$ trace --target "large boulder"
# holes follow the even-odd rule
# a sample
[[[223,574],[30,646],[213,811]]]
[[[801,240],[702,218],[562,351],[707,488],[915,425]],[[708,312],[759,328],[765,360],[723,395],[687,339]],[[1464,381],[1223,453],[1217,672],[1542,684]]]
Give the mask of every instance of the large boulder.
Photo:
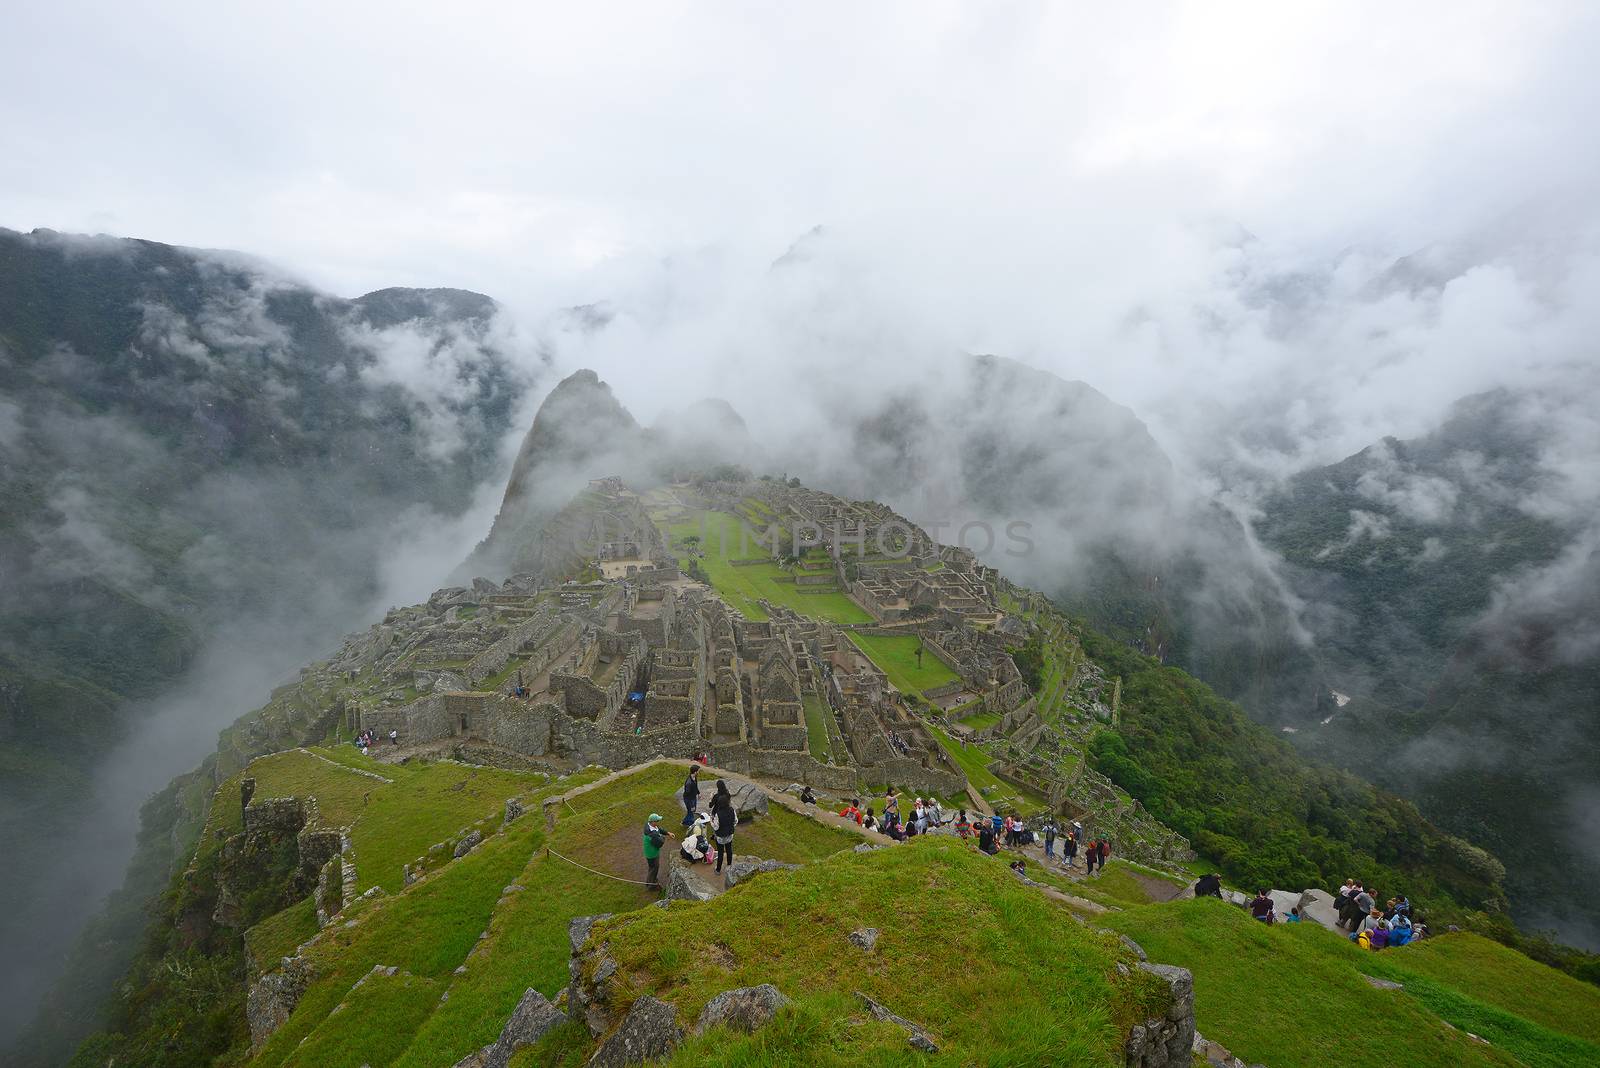
[[[745,1033],[754,1031],[770,1022],[780,1009],[789,1003],[789,999],[770,983],[756,986],[732,989],[717,995],[708,1002],[695,1027],[696,1034],[721,1023]]]
[[[676,1023],[676,1007],[646,994],[636,1000],[621,1024],[602,1044],[588,1062],[588,1068],[620,1068],[667,1056],[682,1038],[682,1031]]]
[[[745,822],[756,815],[765,815],[768,811],[768,796],[757,784],[746,782],[730,788],[734,810],[741,822]]]
[[[674,864],[668,877],[667,900],[707,901],[717,896],[714,890],[692,876],[683,865]]]

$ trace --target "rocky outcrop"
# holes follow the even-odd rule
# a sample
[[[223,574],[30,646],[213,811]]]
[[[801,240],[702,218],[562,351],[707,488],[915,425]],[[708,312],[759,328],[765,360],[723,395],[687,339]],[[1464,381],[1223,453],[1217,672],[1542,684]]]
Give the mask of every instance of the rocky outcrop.
[[[1185,1068],[1191,1063],[1195,1032],[1193,979],[1189,970],[1173,966],[1141,962],[1138,966],[1141,971],[1159,978],[1168,985],[1170,998],[1165,1014],[1134,1025],[1125,1044],[1125,1063],[1131,1068]]]
[[[309,964],[297,956],[284,958],[279,968],[259,978],[249,989],[246,1004],[246,1016],[251,1035],[252,1050],[259,1049],[276,1029],[286,1021],[297,1005],[314,976]]]
[[[699,1033],[711,1027],[722,1025],[748,1033],[768,1024],[780,1010],[789,1003],[789,999],[770,983],[756,986],[732,989],[717,995],[708,1002],[696,1023],[695,1032]]]
[[[470,852],[483,841],[482,831],[474,830],[457,842],[452,854],[453,858],[458,859]]]
[[[664,1057],[679,1043],[683,1033],[676,1021],[676,1007],[645,994],[635,1001],[620,1026],[601,1045],[587,1063],[589,1068],[618,1068]]]
[[[538,991],[530,987],[524,994],[495,1042],[457,1062],[454,1068],[506,1068],[511,1058],[518,1050],[535,1043],[547,1032],[567,1018]]]
[[[570,960],[567,1011],[569,1018],[584,1023],[595,1037],[603,1034],[610,1026],[610,980],[615,974],[616,964],[602,948],[587,949],[587,942],[594,924],[609,917],[610,913],[574,918],[569,925]]]

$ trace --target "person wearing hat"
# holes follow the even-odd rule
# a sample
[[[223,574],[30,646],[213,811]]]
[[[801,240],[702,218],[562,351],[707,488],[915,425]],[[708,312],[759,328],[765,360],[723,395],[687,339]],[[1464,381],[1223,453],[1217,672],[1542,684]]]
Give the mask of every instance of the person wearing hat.
[[[663,817],[657,813],[650,813],[643,834],[643,854],[647,865],[648,875],[647,884],[657,889],[661,889],[659,878],[659,868],[661,849],[666,839],[672,837],[671,833],[663,831],[659,825]]]

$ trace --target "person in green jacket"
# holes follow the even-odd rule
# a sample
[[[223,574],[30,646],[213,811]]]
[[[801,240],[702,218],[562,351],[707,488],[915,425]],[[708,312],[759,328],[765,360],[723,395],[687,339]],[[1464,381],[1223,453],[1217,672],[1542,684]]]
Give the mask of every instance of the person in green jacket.
[[[662,818],[658,813],[650,813],[643,834],[643,853],[648,872],[647,884],[657,889],[661,889],[659,881],[659,868],[661,849],[666,839],[673,837],[671,833],[661,829],[659,825]]]

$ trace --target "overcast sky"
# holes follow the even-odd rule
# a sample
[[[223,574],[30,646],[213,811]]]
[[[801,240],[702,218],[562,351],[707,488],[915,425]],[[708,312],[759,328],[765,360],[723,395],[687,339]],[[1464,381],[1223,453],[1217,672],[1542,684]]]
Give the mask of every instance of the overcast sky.
[[[621,380],[624,400],[642,410],[717,386],[759,409],[761,374],[727,383],[821,319],[849,363],[899,376],[919,349],[1002,352],[1087,381],[1136,408],[1169,447],[1218,461],[1266,449],[1266,467],[1334,457],[1383,433],[1423,430],[1455,396],[1509,380],[1543,382],[1593,360],[1596,268],[1600,6],[1585,3],[1003,4],[614,5],[82,3],[3,0],[8,41],[0,78],[0,226],[108,233],[252,252],[340,295],[396,284],[464,286],[494,295],[531,322],[566,304],[610,300],[627,326],[561,355]],[[828,238],[803,287],[774,294],[766,265],[819,223]],[[1437,286],[1373,296],[1373,280],[1400,255],[1423,251]],[[1271,408],[1286,438],[1212,440],[1240,407]]]

